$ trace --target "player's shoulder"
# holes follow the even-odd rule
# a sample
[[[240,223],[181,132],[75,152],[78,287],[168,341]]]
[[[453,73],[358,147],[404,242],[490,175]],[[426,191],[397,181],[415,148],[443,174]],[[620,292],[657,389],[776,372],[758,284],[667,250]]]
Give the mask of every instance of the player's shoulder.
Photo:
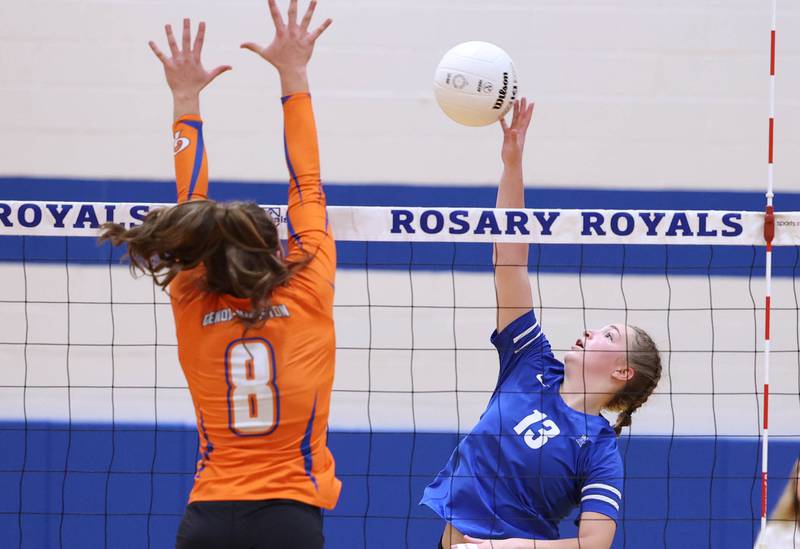
[[[332,307],[335,289],[335,285],[333,281],[318,273],[313,269],[306,266],[296,272],[285,286],[276,289],[273,295],[282,297],[287,300],[291,300],[308,309],[318,309],[332,314]]]
[[[568,418],[565,422],[569,422],[572,427],[580,438],[582,454],[588,458],[600,454],[609,453],[607,454],[619,453],[618,438],[612,427],[603,415],[585,415],[569,410],[562,414]]]
[[[514,337],[520,333],[530,329],[532,331],[538,328],[538,322],[535,313],[533,309],[530,309],[521,314],[500,330],[495,330],[492,335],[492,339],[504,337]]]
[[[499,331],[494,329],[490,337],[490,341],[497,349],[505,352],[512,351],[514,355],[521,355],[525,350],[529,351],[542,348],[543,344],[547,344],[547,340],[532,308],[520,315]]]
[[[606,421],[606,425],[600,428],[588,437],[588,457],[589,461],[605,461],[617,463],[621,465],[622,461],[618,443],[618,438],[612,427]]]

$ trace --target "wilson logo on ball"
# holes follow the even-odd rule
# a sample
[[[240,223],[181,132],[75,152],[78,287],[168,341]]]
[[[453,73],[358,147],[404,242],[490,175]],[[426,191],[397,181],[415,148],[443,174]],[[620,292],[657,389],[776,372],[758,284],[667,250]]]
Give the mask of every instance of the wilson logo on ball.
[[[503,85],[498,93],[498,98],[493,107],[493,109],[498,109],[502,108],[504,102],[507,94],[508,88],[508,83],[509,79],[508,77],[508,73],[503,73]]]

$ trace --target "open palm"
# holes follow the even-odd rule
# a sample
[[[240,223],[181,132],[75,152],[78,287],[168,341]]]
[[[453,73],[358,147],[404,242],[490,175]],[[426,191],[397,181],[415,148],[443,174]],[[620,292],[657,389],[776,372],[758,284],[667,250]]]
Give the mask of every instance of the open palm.
[[[285,23],[275,0],[269,0],[269,8],[275,27],[275,35],[272,42],[265,47],[252,42],[243,43],[241,47],[255,52],[274,66],[280,71],[305,67],[312,55],[315,42],[331,23],[331,19],[327,19],[313,31],[308,30],[317,4],[316,0],[311,0],[306,12],[301,21],[297,22],[297,0],[291,0],[287,15],[287,19]]]
[[[228,65],[219,66],[212,70],[207,70],[202,66],[201,56],[205,35],[205,22],[200,22],[194,44],[191,43],[191,24],[187,17],[183,22],[182,45],[179,47],[174,36],[171,25],[167,24],[165,29],[171,57],[166,56],[153,41],[148,42],[150,47],[163,65],[168,85],[175,96],[184,97],[195,96],[212,81],[218,76],[232,68]]]

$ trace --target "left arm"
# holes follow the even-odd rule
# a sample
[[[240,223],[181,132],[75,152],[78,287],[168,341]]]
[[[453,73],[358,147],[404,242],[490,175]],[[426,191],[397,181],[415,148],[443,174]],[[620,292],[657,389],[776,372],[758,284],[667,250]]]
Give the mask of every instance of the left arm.
[[[173,115],[174,157],[177,197],[179,203],[208,197],[208,170],[206,152],[202,130],[202,119],[200,115],[200,92],[219,75],[231,69],[230,65],[223,65],[209,71],[202,66],[201,56],[205,35],[205,22],[200,22],[193,45],[191,39],[191,23],[188,18],[183,20],[182,41],[179,47],[170,24],[164,25],[171,56],[165,55],[153,41],[148,42],[150,47],[163,66],[167,82],[173,97]],[[202,273],[202,265],[191,271],[182,271],[169,285],[172,302],[179,302],[192,282],[189,272]]]
[[[475,549],[610,549],[616,530],[616,522],[607,516],[596,512],[583,512],[580,516],[580,524],[578,537],[558,540],[534,540],[517,538],[502,540],[483,540],[464,536],[468,542],[475,545]],[[464,544],[451,546],[459,549],[463,548]]]

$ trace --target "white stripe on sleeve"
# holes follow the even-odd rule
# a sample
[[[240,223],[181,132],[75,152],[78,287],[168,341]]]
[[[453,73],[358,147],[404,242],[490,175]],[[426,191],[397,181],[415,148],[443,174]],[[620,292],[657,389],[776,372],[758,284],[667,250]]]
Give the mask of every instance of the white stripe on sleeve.
[[[606,484],[596,483],[592,484],[588,484],[582,488],[582,493],[590,489],[600,489],[608,491],[612,493],[618,497],[616,498],[622,499],[622,495],[620,491],[614,487]]]
[[[520,347],[514,351],[515,354],[518,353],[524,349],[539,338],[542,334],[540,331],[537,335]]]
[[[614,507],[619,512],[619,504],[614,500],[606,496],[598,495],[590,494],[592,495],[587,495],[582,497],[581,501],[592,500],[596,500],[604,502],[609,504]]]
[[[531,332],[536,329],[539,325],[538,321],[533,325],[531,326],[523,332],[513,338],[513,343],[515,344],[521,339]]]

